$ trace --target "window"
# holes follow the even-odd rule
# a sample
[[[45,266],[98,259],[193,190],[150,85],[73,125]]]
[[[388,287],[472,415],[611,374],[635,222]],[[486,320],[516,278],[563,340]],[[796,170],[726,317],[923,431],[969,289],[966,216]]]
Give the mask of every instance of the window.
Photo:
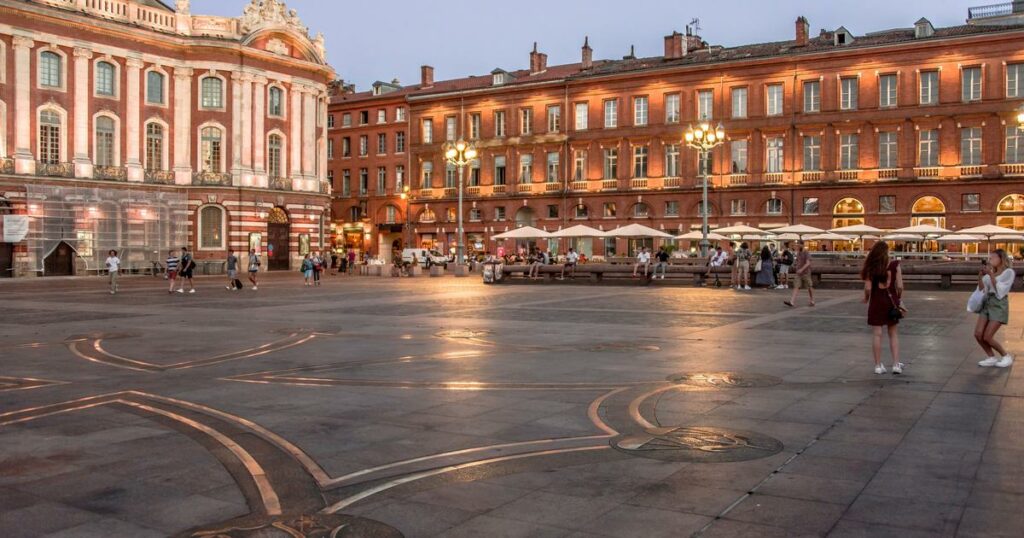
[[[969,67],[962,69],[961,73],[962,83],[962,102],[980,101],[982,97],[982,71],[980,67]]]
[[[328,128],[332,129],[335,128],[335,115],[333,114],[329,114],[328,117]]]
[[[402,192],[404,188],[405,184],[404,171],[404,165],[397,165],[395,168],[395,186],[396,192]]]
[[[603,179],[617,179],[618,173],[618,149],[614,148],[605,148],[603,155]]]
[[[816,197],[804,197],[802,204],[802,215],[817,215],[819,212],[819,199]]]
[[[680,145],[676,144],[671,144],[664,146],[664,177],[680,177]]]
[[[646,146],[635,146],[633,153],[633,178],[646,178],[648,174],[648,156],[649,148]]]
[[[978,127],[966,128],[961,129],[961,147],[960,164],[968,166],[981,164],[982,136],[982,129]]]
[[[557,219],[559,215],[559,209],[558,205],[547,205],[547,218],[552,219]]]
[[[396,207],[391,205],[386,206],[385,221],[386,224],[392,224],[396,223],[398,216],[398,211]]]
[[[455,222],[457,218],[457,213],[455,208],[447,208],[446,211],[446,221],[449,222]]]
[[[423,119],[421,124],[422,130],[422,139],[424,144],[429,144],[433,143],[433,124],[431,119]]]
[[[151,122],[146,125],[146,146],[145,151],[146,161],[145,165],[147,170],[152,171],[159,171],[164,169],[163,160],[165,143],[164,132],[164,128],[160,123]]]
[[[844,198],[835,204],[833,211],[833,228],[838,228],[853,225],[865,224],[864,216],[865,214],[864,205],[858,199],[852,198]]]
[[[603,218],[615,218],[617,214],[617,205],[613,202],[605,202],[603,205]]]
[[[222,132],[219,128],[213,127],[206,127],[201,130],[201,160],[202,172],[207,172],[220,173],[222,169]]]
[[[506,115],[504,111],[497,111],[494,113],[495,133],[495,137],[506,137]]]
[[[220,207],[211,205],[201,208],[199,212],[200,244],[200,248],[205,249],[220,249],[224,248],[224,216],[223,211]]]
[[[220,78],[212,77],[206,77],[201,80],[201,102],[202,108],[213,109],[218,109],[223,108],[223,82]]]
[[[560,178],[560,154],[557,152],[549,152],[547,155],[547,173],[546,178],[549,183],[558,182]]]
[[[783,84],[769,84],[766,89],[767,98],[766,109],[766,114],[769,116],[777,116],[783,114]]]
[[[526,154],[519,157],[519,182],[524,183],[528,183],[532,181],[532,155]]]
[[[664,217],[679,217],[679,205],[678,201],[673,200],[671,201],[665,201]]]
[[[480,139],[481,127],[481,117],[479,113],[472,113],[470,119],[470,131],[469,136],[471,140],[476,140]]]
[[[283,145],[282,136],[275,134],[271,134],[268,138],[268,174],[270,178],[280,178],[282,174],[282,165]]]
[[[553,105],[547,107],[547,129],[549,133],[556,133],[560,131],[561,106]]]
[[[161,105],[165,104],[165,77],[162,73],[155,71],[149,71],[146,75],[146,101],[150,104]]]
[[[378,167],[377,174],[377,182],[376,191],[377,195],[383,195],[386,193],[387,175],[387,171],[386,167]]]
[[[961,199],[962,209],[963,212],[981,212],[981,202],[979,193],[967,193],[962,195]]]
[[[481,183],[481,174],[480,163],[479,159],[475,159],[470,165],[469,186],[479,186]]]
[[[748,140],[734,140],[730,142],[731,164],[731,173],[736,174],[740,174],[747,173],[748,169]]]
[[[890,131],[888,132],[880,132],[878,135],[879,150],[878,157],[878,168],[883,169],[892,169],[898,167],[898,150],[897,139],[898,133]]]
[[[350,196],[351,192],[351,174],[350,170],[343,170],[342,177],[342,196],[346,197]]]
[[[712,173],[712,156],[711,152],[698,152],[697,171],[699,177],[709,177]]]
[[[588,103],[576,103],[574,106],[574,128],[578,131],[583,131],[588,129],[589,115],[589,108]]]
[[[697,92],[697,119],[703,121],[713,119],[713,92],[710,90],[701,90]]]
[[[582,181],[587,179],[587,151],[583,150],[574,150],[573,179],[575,181]]]
[[[327,156],[328,160],[334,160],[334,140],[329,138],[327,140]]]
[[[821,88],[820,81],[808,81],[803,83],[803,111],[806,113],[816,113],[821,111]]]
[[[730,203],[730,214],[735,216],[742,215],[746,215],[747,211],[747,204],[745,199],[733,199]]]
[[[406,139],[404,131],[398,131],[395,136],[395,153],[405,153],[405,147]]]
[[[784,160],[784,141],[782,137],[769,137],[766,142],[766,165],[765,169],[767,173],[778,173],[783,172]]]
[[[351,113],[343,113],[342,118],[342,127],[351,127],[352,123]]]
[[[350,137],[343,137],[342,142],[342,156],[346,158],[351,157],[351,141]]]
[[[633,100],[634,122],[634,126],[646,126],[648,123],[648,97],[635,97]]]
[[[359,156],[368,156],[368,135],[361,135],[359,138]]]
[[[1024,98],[1024,64],[1019,63],[1017,64],[1008,64],[1006,67],[1006,98]]]
[[[732,118],[740,119],[747,117],[748,89],[744,87],[742,88],[733,88],[731,94],[732,108],[731,106]]]
[[[494,185],[506,185],[506,158],[503,156],[496,156],[494,159]]]
[[[115,158],[115,122],[112,118],[105,116],[98,116],[95,121],[95,145],[96,149],[95,164],[101,167],[108,167],[116,165]]]
[[[781,215],[783,211],[783,207],[782,200],[777,198],[772,198],[767,201],[766,206],[766,215]]]
[[[369,121],[369,111],[359,111],[359,125],[368,125]]]
[[[457,136],[457,128],[456,119],[453,115],[445,118],[445,140],[449,142],[455,141]]]
[[[617,128],[617,100],[612,99],[604,101],[604,128]]]
[[[575,219],[587,219],[589,215],[589,211],[588,206],[581,204],[575,206],[574,211],[574,215],[573,215]]]
[[[821,171],[821,136],[803,136],[803,171]]]
[[[378,124],[382,124],[386,123],[386,110],[384,109],[378,109],[377,112],[377,118],[376,123]]]
[[[39,57],[39,67],[38,71],[39,85],[44,87],[53,88],[59,88],[63,87],[62,57],[57,53],[49,51],[43,51]]]
[[[421,188],[427,189],[432,187],[433,162],[423,162],[421,170],[422,175],[421,178]]]
[[[96,64],[95,77],[95,93],[98,95],[112,97],[116,95],[116,77],[117,69],[112,63],[105,61],[101,61]]]
[[[387,138],[385,133],[378,133],[377,155],[382,155],[387,153]]]
[[[668,124],[680,123],[680,94],[667,94],[665,97],[665,115],[666,113],[665,122]]]
[[[1005,163],[1012,164],[1024,163],[1024,128],[1013,126],[1006,127],[1005,154]]]
[[[896,212],[896,199],[894,195],[880,195],[879,198],[879,213],[886,214],[891,214]]]
[[[931,70],[933,71],[922,71],[919,75],[919,104],[924,105],[934,105],[939,103],[939,71]]]
[[[469,214],[469,220],[471,221],[478,222],[482,220],[482,210],[478,208],[471,208]]]
[[[368,192],[368,180],[369,182],[368,169],[366,168],[361,168],[359,172],[359,192],[360,196],[366,196]]]
[[[531,108],[524,108],[520,110],[520,120],[519,131],[521,135],[528,135],[532,133],[532,129],[533,121]]]
[[[456,167],[450,163],[445,165],[445,188],[453,189],[457,186],[456,179]]]
[[[395,121],[400,122],[405,121],[406,117],[406,111],[405,107],[400,106],[395,109]]]
[[[859,135],[855,134],[844,134],[840,136],[840,164],[839,168],[843,170],[853,170],[858,168],[859,164]]]
[[[268,110],[268,115],[274,117],[283,117],[283,89],[276,87],[272,87],[269,89]],[[328,117],[329,123],[328,127],[333,127],[332,115]]]
[[[505,207],[495,207],[495,221],[502,221],[506,220],[506,211]]]
[[[855,110],[858,108],[859,86],[859,77],[845,77],[840,79],[840,110]]]
[[[898,92],[897,75],[893,74],[888,74],[879,76],[879,107],[893,107],[897,106],[898,98]]]
[[[938,166],[939,160],[939,134],[938,130],[930,129],[932,130],[920,130],[919,135],[918,162],[918,166],[923,167],[934,167]]]

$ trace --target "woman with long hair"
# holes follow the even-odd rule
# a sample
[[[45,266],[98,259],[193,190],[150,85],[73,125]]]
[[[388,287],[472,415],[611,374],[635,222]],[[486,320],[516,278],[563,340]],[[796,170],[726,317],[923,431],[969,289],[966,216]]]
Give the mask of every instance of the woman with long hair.
[[[899,341],[897,329],[902,312],[900,305],[903,288],[902,272],[898,261],[890,260],[888,244],[880,240],[870,251],[862,268],[860,275],[864,283],[864,303],[868,304],[867,324],[873,328],[873,354],[876,374],[886,374],[886,369],[881,361],[882,332],[884,326],[887,330],[893,362],[892,374],[903,374],[903,364],[899,362]]]
[[[768,245],[764,245],[760,252],[760,270],[757,272],[755,284],[766,289],[775,289],[774,266],[774,262],[772,252]]]
[[[1009,307],[1008,295],[1015,278],[1011,259],[1004,249],[998,249],[990,253],[979,273],[977,289],[984,292],[985,298],[978,317],[975,332],[975,338],[986,354],[986,358],[978,363],[980,367],[993,367],[1005,368],[1013,365],[1013,358],[995,338],[997,331],[1004,325],[1008,323]]]

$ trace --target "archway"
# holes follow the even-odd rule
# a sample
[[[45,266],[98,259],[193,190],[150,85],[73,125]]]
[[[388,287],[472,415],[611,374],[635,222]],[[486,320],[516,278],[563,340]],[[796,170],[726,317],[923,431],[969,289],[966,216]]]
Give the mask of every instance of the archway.
[[[848,226],[861,225],[865,224],[865,209],[863,203],[856,198],[848,197],[840,200],[833,206],[833,228],[839,228]],[[854,250],[855,246],[855,241],[833,241],[833,250]]]
[[[273,207],[268,214],[267,221],[267,244],[268,270],[290,270],[290,224],[288,216],[285,210],[279,207]]]
[[[60,241],[56,246],[44,259],[44,276],[69,276],[74,275],[74,261],[77,254],[73,247],[64,241]]]
[[[1024,195],[1020,194],[1011,194],[1001,199],[997,207],[997,217],[996,224],[1008,228],[1020,231],[1024,231]],[[1012,254],[1021,256],[1024,251],[1024,244],[1017,242],[1012,243],[1002,243],[996,244],[996,248],[1003,248]]]
[[[946,223],[946,208],[943,202],[938,198],[934,196],[922,196],[916,200],[912,207],[912,212],[911,225],[929,225],[944,228]],[[937,251],[939,248],[937,241],[925,239],[921,244],[922,251]],[[907,246],[913,249],[916,245],[912,243]]]

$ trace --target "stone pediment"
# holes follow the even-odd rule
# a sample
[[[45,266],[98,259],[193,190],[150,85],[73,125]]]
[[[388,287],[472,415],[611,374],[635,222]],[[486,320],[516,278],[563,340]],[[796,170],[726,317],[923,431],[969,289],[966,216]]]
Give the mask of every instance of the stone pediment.
[[[243,14],[239,19],[239,29],[242,35],[251,37],[257,33],[262,33],[267,30],[280,31],[300,37],[308,41],[299,48],[311,48],[318,57],[318,61],[326,64],[326,49],[323,36],[318,33],[313,39],[309,36],[308,29],[302,22],[294,9],[289,9],[282,0],[251,0],[250,4],[245,7]],[[276,54],[287,55],[291,49],[287,42],[279,38],[267,40],[264,49]]]

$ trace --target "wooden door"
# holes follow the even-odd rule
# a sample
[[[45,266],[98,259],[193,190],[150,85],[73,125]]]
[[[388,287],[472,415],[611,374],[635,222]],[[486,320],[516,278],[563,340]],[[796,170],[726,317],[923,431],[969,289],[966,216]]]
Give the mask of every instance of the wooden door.
[[[272,223],[268,223],[268,270],[287,270],[290,268],[289,259],[290,258],[289,245],[290,226],[288,224]]]
[[[74,264],[75,252],[69,244],[62,242],[44,259],[44,276],[70,276],[74,274]]]

